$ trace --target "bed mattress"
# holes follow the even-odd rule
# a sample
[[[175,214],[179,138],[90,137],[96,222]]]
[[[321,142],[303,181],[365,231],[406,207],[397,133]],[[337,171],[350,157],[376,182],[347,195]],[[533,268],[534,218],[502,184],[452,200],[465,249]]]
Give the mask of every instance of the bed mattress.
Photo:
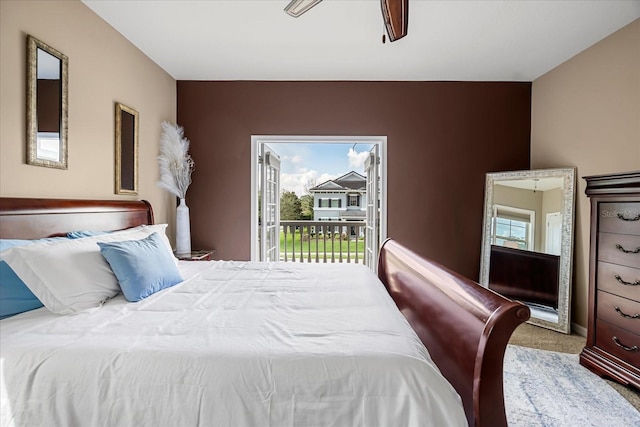
[[[184,282],[132,304],[119,295],[95,312],[64,316],[54,315],[43,308],[0,321],[1,383],[1,426],[7,426],[331,426],[467,426],[460,398],[431,360],[429,354],[372,271],[360,265],[233,262],[235,261],[179,262]]]

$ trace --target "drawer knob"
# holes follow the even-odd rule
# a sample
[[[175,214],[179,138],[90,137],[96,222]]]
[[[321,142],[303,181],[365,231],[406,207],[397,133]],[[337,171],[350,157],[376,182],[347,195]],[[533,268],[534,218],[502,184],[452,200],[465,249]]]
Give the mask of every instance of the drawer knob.
[[[624,313],[617,305],[615,308],[615,311],[623,317],[626,318],[636,319],[640,319],[640,314],[637,313],[633,315],[631,315]]]
[[[620,342],[620,340],[615,336],[612,338],[615,344],[620,347],[626,351],[633,352],[638,352],[639,350],[638,346],[636,345],[635,345],[631,347],[626,346]]]
[[[615,279],[620,283],[627,286],[640,286],[640,280],[636,280],[635,282],[628,282],[622,279],[621,276],[617,275],[614,275]]]
[[[639,254],[640,252],[640,247],[638,247],[634,250],[629,250],[625,249],[622,245],[618,244],[616,244],[616,248],[620,251],[627,254]]]
[[[617,213],[617,217],[622,220],[625,221],[636,221],[640,220],[640,213],[635,216],[636,217],[631,217],[629,218],[625,217],[623,213]]]

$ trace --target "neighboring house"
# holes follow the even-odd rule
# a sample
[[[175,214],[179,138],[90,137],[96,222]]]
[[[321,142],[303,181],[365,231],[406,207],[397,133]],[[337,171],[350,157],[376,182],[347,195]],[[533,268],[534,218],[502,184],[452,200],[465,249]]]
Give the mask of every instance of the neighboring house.
[[[336,179],[327,181],[309,189],[309,191],[314,197],[314,221],[358,221],[366,219],[366,177],[356,172],[352,171]]]

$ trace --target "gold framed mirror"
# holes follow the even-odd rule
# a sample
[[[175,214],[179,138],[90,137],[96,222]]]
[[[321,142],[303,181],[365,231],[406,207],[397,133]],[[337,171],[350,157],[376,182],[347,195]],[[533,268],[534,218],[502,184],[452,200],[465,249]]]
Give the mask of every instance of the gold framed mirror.
[[[123,194],[138,195],[138,112],[131,108],[116,102],[115,110],[115,194]]]
[[[52,47],[28,34],[27,42],[27,164],[62,169],[68,169],[67,135],[68,107],[68,57]]]

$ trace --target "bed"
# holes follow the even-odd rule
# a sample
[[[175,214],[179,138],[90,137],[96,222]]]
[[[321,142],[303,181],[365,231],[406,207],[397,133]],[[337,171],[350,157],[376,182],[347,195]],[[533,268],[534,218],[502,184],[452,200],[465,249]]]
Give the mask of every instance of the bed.
[[[131,304],[120,295],[103,301],[98,309],[71,315],[52,314],[44,307],[0,321],[2,364],[2,424],[21,426],[34,415],[44,424],[111,425],[211,425],[437,425],[506,426],[501,369],[505,348],[514,329],[529,318],[529,309],[421,257],[390,238],[381,246],[377,278],[364,266],[329,265],[326,274],[314,269],[323,265],[263,264],[227,261],[177,263],[184,281]],[[154,224],[152,207],[145,201],[112,201],[0,198],[0,239],[40,239],[79,230],[110,231]],[[33,390],[45,396],[56,395],[54,407],[48,408]],[[206,324],[224,335],[200,335]],[[308,284],[299,278],[306,274],[312,277]],[[84,354],[74,354],[76,347],[84,348]],[[348,276],[349,286],[340,281]]]

